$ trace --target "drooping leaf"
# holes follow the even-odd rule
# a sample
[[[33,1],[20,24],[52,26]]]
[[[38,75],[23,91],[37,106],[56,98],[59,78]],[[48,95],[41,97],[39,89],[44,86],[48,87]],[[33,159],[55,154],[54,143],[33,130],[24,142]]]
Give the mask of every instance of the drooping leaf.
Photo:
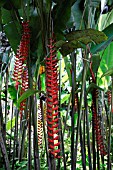
[[[29,89],[27,91],[23,93],[17,101],[17,105],[18,105],[24,100],[36,93],[40,91],[39,90]]]
[[[93,71],[96,76],[97,74],[97,72],[100,65],[101,59],[100,55],[98,54],[94,54],[96,55],[92,55],[92,71]],[[87,74],[87,78],[88,80],[91,75],[90,69],[88,69]]]
[[[70,85],[72,84],[72,82],[71,69],[72,69],[71,64],[67,56],[65,57],[64,58],[64,59],[66,71],[67,72]]]
[[[105,89],[101,88],[94,83],[91,83],[88,88],[87,91],[87,93],[91,93],[93,91],[91,90],[98,89],[102,91],[105,91],[103,90]]]
[[[71,33],[66,34],[66,38],[68,41],[72,41],[74,40],[79,41],[85,44],[88,44],[90,42],[94,42],[98,44],[102,42],[103,41],[107,40],[107,36],[102,32],[94,29],[89,28],[89,29],[84,30],[80,30],[69,32]]]
[[[113,76],[113,67],[109,69],[101,76],[101,78],[105,76]]]
[[[45,79],[45,73],[44,73],[40,75],[41,85],[41,91],[45,91],[46,90]]]
[[[84,6],[84,2],[81,0],[77,0],[74,4],[71,9],[71,17],[73,21],[73,23],[77,23],[75,25],[77,31],[78,29],[79,31],[80,27],[84,28],[84,20],[82,20],[83,18],[82,19],[83,9],[81,7],[81,2]]]
[[[95,42],[97,44],[101,43],[101,42],[106,40],[107,38],[107,37],[104,33],[97,30],[91,29],[87,29],[85,30],[81,30],[73,31],[67,34],[66,34],[65,38],[66,36],[66,40],[65,44],[64,41],[60,41],[57,45],[57,46],[60,45],[61,45],[61,50],[60,50],[61,52],[64,56],[74,51],[74,49],[80,48],[84,48],[84,45],[86,45],[92,42]]]
[[[113,24],[110,25],[102,31],[104,32],[102,33],[106,33],[104,34],[109,38],[100,44],[96,45],[92,45],[91,50],[92,53],[94,54],[103,50],[112,42],[113,38],[113,30],[112,32],[113,28]]]
[[[15,123],[15,116],[13,119],[8,121],[6,125],[6,130],[8,130],[6,131],[11,130],[11,122],[12,124],[12,129],[14,127]]]
[[[15,85],[9,85],[8,87],[8,91],[12,100],[13,100],[14,104],[16,104],[17,100],[17,91],[15,87],[13,86]]]
[[[15,53],[16,53],[17,48],[20,42],[21,34],[21,28],[20,24],[17,19],[13,10],[11,10],[9,11],[3,8],[2,9],[2,21],[4,25],[4,30],[11,46]]]
[[[0,0],[0,7],[2,7],[7,1],[8,0]]]
[[[75,0],[69,0],[71,1],[67,0],[63,0],[61,1],[55,5],[53,9],[53,13],[52,16],[53,14],[54,26],[54,32],[57,34],[62,31],[66,28],[66,24],[68,21],[70,17],[71,13],[71,9],[72,5],[77,1]]]
[[[16,30],[16,26],[14,22],[4,25],[4,30],[6,34],[10,44],[15,53],[16,53],[18,46],[20,42],[21,37],[17,29]],[[17,22],[16,24],[18,24]]]
[[[13,8],[20,9],[21,7],[21,3],[23,3],[19,0],[14,1],[16,0],[10,0],[12,4]]]
[[[68,101],[70,94],[62,94],[61,97],[61,104],[62,104],[67,101]]]

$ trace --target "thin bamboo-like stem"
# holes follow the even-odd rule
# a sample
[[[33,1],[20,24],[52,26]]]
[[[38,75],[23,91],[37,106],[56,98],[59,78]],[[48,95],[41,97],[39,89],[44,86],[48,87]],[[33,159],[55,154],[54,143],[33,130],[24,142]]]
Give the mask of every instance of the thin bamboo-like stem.
[[[22,121],[20,126],[21,126],[20,132],[21,131],[22,131],[22,135],[19,137],[21,138],[20,142],[19,153],[18,154],[19,160],[21,163],[24,153],[25,140],[26,136],[27,124],[27,123],[26,119],[22,124]]]
[[[6,170],[10,170],[10,165],[7,153],[5,145],[1,131],[0,129],[0,147],[2,151],[3,159],[4,157],[5,168]]]
[[[85,141],[86,137],[85,139],[86,129],[86,123],[85,116],[86,118],[85,113],[85,111],[83,109],[83,143],[84,153],[85,163],[86,165],[86,148]]]
[[[97,169],[100,170],[100,159],[98,145],[97,148]],[[98,97],[96,97],[96,108],[98,114],[99,103],[98,102]]]
[[[28,99],[28,106],[29,104],[28,110],[29,108],[28,117],[28,165],[27,170],[31,170],[31,153],[32,155],[31,150],[31,126],[32,116],[31,118],[33,104],[33,100],[31,99],[33,99],[31,95]],[[28,76],[29,88],[32,88],[33,84],[32,86],[32,78],[31,69],[30,62],[31,64],[30,53],[28,56],[28,62],[27,60],[28,68]],[[30,45],[29,47],[29,53],[30,51]]]
[[[91,154],[91,148],[90,139],[89,126],[88,113],[88,107],[87,96],[86,89],[86,85],[85,83],[84,94],[84,105],[85,109],[86,121],[86,126],[87,140],[88,154],[89,168],[89,170],[92,170],[92,160],[91,157],[92,159]]]
[[[76,166],[77,154],[78,138],[80,127],[82,112],[82,102],[84,94],[84,89],[86,81],[86,76],[87,66],[87,62],[88,61],[84,60],[84,67],[83,71],[82,84],[80,98],[80,103],[78,113],[77,128],[76,137],[75,150],[75,154],[74,152],[75,156],[74,165],[74,170],[76,170]]]
[[[99,150],[97,148],[97,169],[100,170],[100,161]]]
[[[72,96],[72,90],[69,97],[69,100],[66,114],[64,125],[63,133],[63,137],[64,137],[66,126],[67,121],[70,108],[71,104]]]
[[[94,122],[92,117],[92,144],[93,158],[93,169],[96,169],[96,150],[95,146],[96,144],[95,139],[95,135]]]
[[[12,102],[11,107],[12,105],[11,112],[11,129],[10,136],[13,136],[12,135],[12,125],[13,113],[14,108],[13,101],[10,102]],[[9,161],[11,158],[11,153],[12,141],[11,137],[10,138],[10,143],[9,147],[10,145],[9,152]]]
[[[48,170],[52,170],[51,167],[50,159],[48,153],[48,151],[47,138],[45,126],[44,115],[43,102],[44,101],[40,100],[40,105],[42,114],[43,128],[44,135],[45,145],[46,153],[47,157],[48,169]]]
[[[18,120],[17,122],[18,118],[18,109],[16,109],[15,112],[15,125],[14,138],[13,151],[13,159],[12,166],[12,170],[14,170],[15,163],[16,151],[17,137],[17,128]]]
[[[61,108],[61,60],[60,58],[59,65],[59,129],[61,129],[61,131],[59,133],[61,141],[61,144],[62,148],[61,146],[62,150],[61,148],[63,158],[64,170],[66,170],[66,161],[65,157],[64,144],[64,140],[62,131],[61,118],[60,112]],[[59,170],[60,168],[60,159],[58,159],[58,165],[57,169]]]
[[[108,145],[108,154],[107,167],[108,170],[111,170],[111,160],[110,156],[111,146],[111,129],[112,121],[113,107],[113,76],[111,76],[112,83],[112,87],[111,98],[111,111],[109,117],[109,132]]]
[[[83,170],[86,170],[86,166],[85,153],[84,145],[83,141],[82,132],[82,127],[80,123],[80,142],[81,148],[82,162]]]
[[[34,110],[36,103],[37,105],[36,98],[35,96],[34,104],[32,106],[32,116],[33,124],[34,134],[33,132],[34,138],[33,137],[34,141],[34,163],[35,165],[34,164],[35,168],[36,169],[40,170],[40,163],[39,154],[38,141],[37,126],[37,121],[36,117],[35,108]],[[32,97],[32,102],[33,100],[33,95]]]
[[[76,61],[76,56],[74,55],[77,55],[73,52],[71,55],[72,65],[72,104],[71,119],[71,131],[72,129],[71,136],[71,170],[74,170],[74,162],[75,158],[74,149],[74,133],[75,135],[74,130],[74,126],[75,128],[74,121],[75,107],[75,85],[76,85],[75,81],[76,73],[75,75]]]
[[[7,107],[8,103],[7,99],[8,95],[7,90],[8,92],[8,66],[6,69],[6,74],[5,87],[5,125],[3,131],[4,129],[4,135],[3,133],[4,137],[3,135],[4,141],[6,144],[6,131],[7,117],[7,109],[8,111]]]
[[[30,96],[29,101],[29,111],[28,115],[29,113],[28,126],[28,168],[26,169],[31,170],[31,153],[32,155],[31,150],[32,152],[31,147],[31,116],[32,108],[31,110],[32,104],[32,99]]]

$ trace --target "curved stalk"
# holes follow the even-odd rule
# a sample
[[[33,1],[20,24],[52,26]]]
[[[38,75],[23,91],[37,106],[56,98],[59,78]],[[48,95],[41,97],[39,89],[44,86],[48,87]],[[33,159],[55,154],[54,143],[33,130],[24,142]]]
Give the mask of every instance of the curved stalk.
[[[71,54],[72,64],[72,104],[71,119],[71,131],[72,129],[71,136],[71,169],[74,170],[74,162],[75,158],[74,149],[74,126],[75,128],[74,121],[75,107],[75,89],[76,81],[75,83],[76,75],[76,54],[74,52]]]
[[[77,154],[78,139],[80,128],[82,113],[82,103],[84,95],[84,89],[86,81],[86,76],[87,66],[87,62],[88,61],[84,60],[84,66],[82,80],[82,84],[80,98],[80,103],[78,113],[77,127],[76,138],[75,151],[74,155],[75,154],[74,164],[74,168],[71,170],[75,170],[76,168]]]
[[[109,117],[109,132],[108,145],[108,154],[107,167],[108,170],[111,170],[111,160],[110,156],[111,146],[111,129],[112,121],[113,107],[113,76],[111,77],[112,83],[112,91],[111,96],[112,94],[111,99],[111,111]]]

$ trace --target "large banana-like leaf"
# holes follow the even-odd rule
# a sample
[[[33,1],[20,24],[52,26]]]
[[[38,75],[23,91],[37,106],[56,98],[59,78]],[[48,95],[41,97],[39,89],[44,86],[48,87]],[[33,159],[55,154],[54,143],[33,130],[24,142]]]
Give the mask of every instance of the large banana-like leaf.
[[[66,36],[66,41],[61,41],[56,44],[58,48],[58,45],[61,45],[61,52],[64,56],[72,52],[76,49],[78,48],[82,48],[86,46],[84,45],[86,45],[93,42],[97,44],[98,44],[106,40],[107,40],[107,36],[104,33],[97,30],[91,29],[87,29],[85,30],[81,30],[73,31],[67,34],[66,34],[65,38]]]
[[[1,12],[2,16],[2,22],[4,25],[4,30],[11,46],[15,53],[16,53],[17,48],[19,44],[21,35],[20,31],[21,29],[20,23],[18,21],[14,11],[12,10],[10,10],[10,11],[3,8],[2,8]]]
[[[96,45],[92,45],[91,50],[92,53],[94,54],[103,50],[112,42],[113,38],[113,24],[110,25],[106,28],[103,30],[103,34],[104,32],[108,38],[108,39],[103,42],[100,44]]]

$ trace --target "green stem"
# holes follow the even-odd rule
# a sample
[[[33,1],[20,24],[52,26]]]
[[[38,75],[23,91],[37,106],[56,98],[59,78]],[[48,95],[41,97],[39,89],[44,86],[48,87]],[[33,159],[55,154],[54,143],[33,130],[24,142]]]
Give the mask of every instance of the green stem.
[[[61,146],[62,150],[61,148],[63,158],[64,170],[66,170],[66,161],[65,156],[64,145],[64,141],[62,129],[61,121],[61,117],[60,113],[59,114],[59,129],[61,129],[60,133],[59,133],[61,141],[61,144],[62,148]],[[60,57],[59,66],[59,71],[60,69],[59,74],[59,112],[61,111],[61,59]],[[58,159],[58,165],[57,169],[59,170],[60,168],[60,159]]]
[[[84,95],[84,89],[86,81],[86,76],[87,66],[87,62],[88,61],[84,60],[84,67],[83,71],[82,84],[80,98],[80,103],[78,113],[77,128],[76,139],[75,150],[75,154],[74,152],[75,156],[74,165],[74,170],[76,169],[77,154],[78,139],[79,132],[80,130],[80,126],[82,114],[82,103]]]
[[[89,168],[91,170],[92,170],[92,161],[91,152],[91,148],[90,145],[91,147],[90,140],[90,135],[89,130],[90,132],[89,128],[89,124],[88,113],[88,104],[87,97],[86,88],[86,84],[85,82],[84,96],[84,101],[85,113],[84,113],[86,116],[86,128],[87,136],[87,140],[88,154]]]
[[[110,156],[111,146],[111,131],[112,121],[113,107],[113,76],[111,77],[112,83],[112,91],[111,96],[112,94],[111,99],[111,111],[109,117],[109,132],[108,145],[108,155],[107,168],[109,170],[111,170],[111,160]]]
[[[74,149],[74,133],[75,135],[74,130],[74,126],[75,128],[74,121],[75,107],[75,81],[76,73],[75,75],[76,61],[76,55],[74,52],[71,54],[72,64],[72,104],[71,119],[71,131],[72,129],[71,136],[71,169],[74,170],[74,162],[75,158]]]
[[[5,164],[5,168],[6,170],[10,170],[10,166],[8,157],[5,145],[1,131],[0,129],[0,145],[2,152],[2,153],[4,160]]]

